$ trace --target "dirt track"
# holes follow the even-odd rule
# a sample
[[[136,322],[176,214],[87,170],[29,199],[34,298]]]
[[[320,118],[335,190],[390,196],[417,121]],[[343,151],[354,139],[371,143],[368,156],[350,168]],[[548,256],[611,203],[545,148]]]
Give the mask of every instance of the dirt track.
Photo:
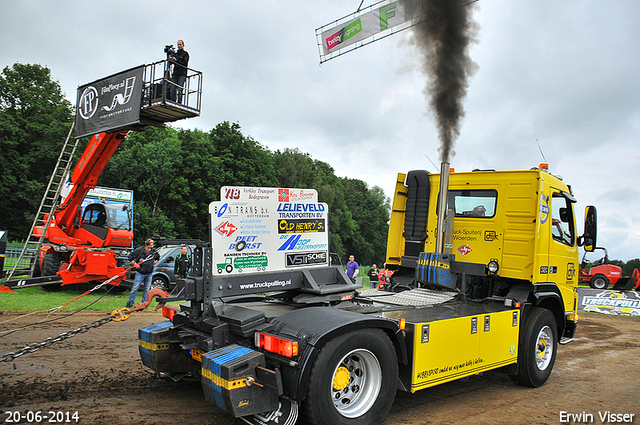
[[[78,412],[82,424],[199,424],[236,425],[243,424],[206,402],[198,382],[176,383],[160,378],[140,363],[137,348],[137,329],[164,320],[158,313],[145,312],[134,315],[125,322],[113,322],[9,362],[0,362],[0,409],[3,423],[8,423],[9,411],[32,412],[41,411],[45,416],[41,423],[48,423],[48,411]],[[600,424],[599,413],[607,412],[634,414],[633,423],[640,424],[640,341],[640,318],[581,314],[576,342],[560,347],[555,367],[550,379],[541,389],[530,389],[516,385],[506,375],[492,372],[411,394],[399,392],[385,424],[557,424],[569,414],[593,414],[593,423]],[[84,313],[50,323],[44,324],[0,338],[0,356],[93,321],[105,315]],[[17,315],[0,314],[0,332],[43,319],[31,316],[8,322]]]

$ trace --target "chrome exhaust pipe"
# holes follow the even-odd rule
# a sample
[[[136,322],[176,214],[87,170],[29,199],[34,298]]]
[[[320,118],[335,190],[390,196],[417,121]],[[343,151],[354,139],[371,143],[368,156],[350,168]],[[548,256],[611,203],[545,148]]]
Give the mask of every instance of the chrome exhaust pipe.
[[[440,180],[438,206],[438,210],[437,212],[438,216],[436,232],[436,253],[444,254],[444,246],[445,222],[447,211],[448,188],[449,184],[450,167],[450,163],[444,161],[441,165]]]

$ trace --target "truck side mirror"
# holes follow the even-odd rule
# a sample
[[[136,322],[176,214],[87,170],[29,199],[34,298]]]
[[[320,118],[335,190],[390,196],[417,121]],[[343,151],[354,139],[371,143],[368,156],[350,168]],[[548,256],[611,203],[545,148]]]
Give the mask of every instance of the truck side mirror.
[[[584,234],[580,237],[579,244],[583,246],[585,251],[589,252],[593,252],[596,247],[597,233],[597,214],[595,206],[586,206],[585,213]]]

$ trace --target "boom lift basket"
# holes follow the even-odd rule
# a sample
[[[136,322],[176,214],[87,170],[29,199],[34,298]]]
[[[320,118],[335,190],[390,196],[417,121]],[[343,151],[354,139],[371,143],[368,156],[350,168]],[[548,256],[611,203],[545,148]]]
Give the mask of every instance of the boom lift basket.
[[[188,68],[185,82],[182,88],[178,87],[170,78],[172,64],[167,60],[163,60],[145,66],[143,94],[141,102],[140,113],[141,124],[158,125],[167,122],[171,122],[187,118],[200,116],[202,90],[202,72]],[[181,94],[177,94],[181,89]]]

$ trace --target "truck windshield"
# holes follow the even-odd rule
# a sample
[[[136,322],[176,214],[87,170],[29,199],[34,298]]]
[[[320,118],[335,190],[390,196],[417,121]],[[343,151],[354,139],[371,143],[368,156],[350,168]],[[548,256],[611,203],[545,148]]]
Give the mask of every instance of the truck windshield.
[[[105,205],[107,212],[109,216],[109,227],[113,229],[120,230],[131,230],[131,220],[129,212],[127,209],[123,209],[122,205]]]

